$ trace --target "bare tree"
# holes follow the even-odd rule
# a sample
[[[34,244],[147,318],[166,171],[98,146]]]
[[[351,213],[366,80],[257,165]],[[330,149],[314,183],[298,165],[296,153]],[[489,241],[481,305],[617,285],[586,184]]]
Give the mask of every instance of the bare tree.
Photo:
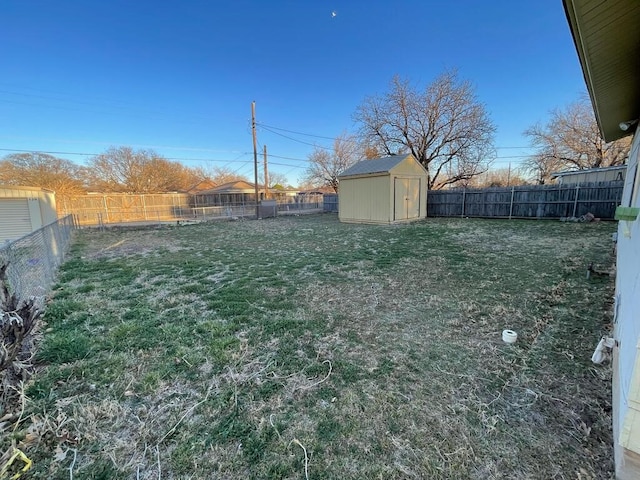
[[[145,171],[145,166],[156,154],[151,151],[135,151],[129,147],[112,147],[104,153],[90,159],[89,164],[89,172],[91,187],[99,191],[112,192],[119,192],[142,193],[150,191],[150,181],[147,175],[152,172]]]
[[[537,124],[528,128],[524,133],[530,139],[531,145],[538,151],[525,164],[528,170],[534,174],[538,183],[546,183],[550,178],[552,172],[563,170],[577,170],[618,165],[624,164],[628,156],[631,142],[630,136],[607,144],[602,137],[599,129],[590,103],[587,97],[583,96],[580,100],[570,104],[563,110],[556,109],[551,112],[549,121],[545,125]]]
[[[34,186],[52,190],[60,195],[82,193],[84,189],[84,168],[66,159],[61,159],[51,155],[37,152],[30,152],[6,155],[0,162],[0,183],[11,185]]]
[[[282,173],[278,172],[270,171],[269,174],[269,188],[276,188],[279,186],[285,188],[289,185],[287,176]]]
[[[356,110],[353,119],[361,125],[360,132],[363,143],[371,148],[388,155],[409,152],[426,168],[429,174],[428,188],[438,188],[468,180],[488,169],[491,158],[495,157],[493,146],[493,136],[495,128],[483,104],[478,101],[470,82],[459,80],[455,72],[448,71],[439,76],[422,90],[418,90],[407,81],[395,76],[391,82],[389,91],[383,95],[368,97]]]
[[[151,150],[140,150],[136,151],[129,147],[112,147],[104,153],[90,159],[88,169],[88,176],[91,186],[99,191],[112,192],[143,193],[157,193],[183,190],[203,179],[201,171],[187,167],[177,162],[170,161]]]
[[[211,180],[218,185],[231,182],[238,181],[249,181],[247,177],[236,172],[228,168],[222,167],[213,167],[210,176]]]
[[[491,169],[473,178],[469,186],[480,188],[493,187],[515,186],[527,184],[527,181],[519,168],[501,168],[497,169]]]
[[[346,134],[342,134],[334,140],[333,148],[331,151],[316,146],[313,151],[309,156],[309,160],[310,164],[306,172],[305,182],[319,186],[330,186],[338,193],[338,175],[355,163],[361,159],[361,155],[359,145],[355,138]]]

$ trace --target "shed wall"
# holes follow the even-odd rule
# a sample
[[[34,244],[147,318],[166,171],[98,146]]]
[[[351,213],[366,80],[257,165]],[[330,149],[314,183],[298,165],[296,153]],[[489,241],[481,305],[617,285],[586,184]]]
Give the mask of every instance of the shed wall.
[[[57,215],[55,205],[55,196],[53,192],[36,189],[12,187],[0,187],[0,242],[17,239],[57,220]]]
[[[406,218],[398,219],[398,207],[397,203],[398,199],[396,196],[399,192],[390,192],[394,197],[396,221],[412,221],[426,218],[427,212],[427,174],[423,167],[412,157],[408,157],[390,171],[392,177],[391,184],[397,186],[401,183],[405,183],[408,188],[407,194],[409,197],[410,208]],[[405,180],[408,182],[401,182]]]
[[[341,179],[339,190],[339,221],[354,223],[389,223],[391,219],[391,192],[389,175],[379,175],[381,176]]]

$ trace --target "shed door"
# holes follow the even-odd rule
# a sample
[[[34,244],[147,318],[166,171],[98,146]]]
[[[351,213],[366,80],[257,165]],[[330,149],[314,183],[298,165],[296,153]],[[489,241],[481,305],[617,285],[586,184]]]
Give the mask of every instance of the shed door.
[[[403,220],[417,218],[420,216],[420,178],[394,178],[394,220]]]
[[[28,202],[27,198],[0,198],[0,244],[8,240],[15,240],[32,232],[32,226]]]

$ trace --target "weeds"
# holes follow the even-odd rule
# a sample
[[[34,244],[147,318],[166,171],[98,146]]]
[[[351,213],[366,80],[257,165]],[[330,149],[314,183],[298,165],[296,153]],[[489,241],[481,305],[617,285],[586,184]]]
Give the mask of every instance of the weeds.
[[[603,479],[612,476],[609,385],[610,371],[590,364],[590,354],[607,325],[611,281],[585,279],[588,264],[611,264],[610,224],[438,219],[405,226],[342,225],[332,216],[307,216],[264,221],[219,223],[153,230],[81,232],[45,315],[48,330],[37,356],[38,372],[26,387],[25,414],[15,439],[33,460],[34,478],[133,478],[447,478],[575,478],[580,474]],[[501,330],[516,329],[520,339],[512,347],[501,342]]]

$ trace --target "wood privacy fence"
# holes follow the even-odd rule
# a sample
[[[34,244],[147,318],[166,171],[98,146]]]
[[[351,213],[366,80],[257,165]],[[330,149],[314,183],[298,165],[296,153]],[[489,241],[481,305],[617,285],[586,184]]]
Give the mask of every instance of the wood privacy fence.
[[[456,216],[467,217],[519,218],[550,218],[579,217],[590,212],[596,217],[604,219],[613,219],[616,207],[622,199],[623,182],[600,182],[574,185],[522,186],[474,189],[436,190],[428,191],[427,204],[427,215],[434,217],[452,217]]]
[[[323,199],[323,212],[338,212],[338,194],[324,194]]]

